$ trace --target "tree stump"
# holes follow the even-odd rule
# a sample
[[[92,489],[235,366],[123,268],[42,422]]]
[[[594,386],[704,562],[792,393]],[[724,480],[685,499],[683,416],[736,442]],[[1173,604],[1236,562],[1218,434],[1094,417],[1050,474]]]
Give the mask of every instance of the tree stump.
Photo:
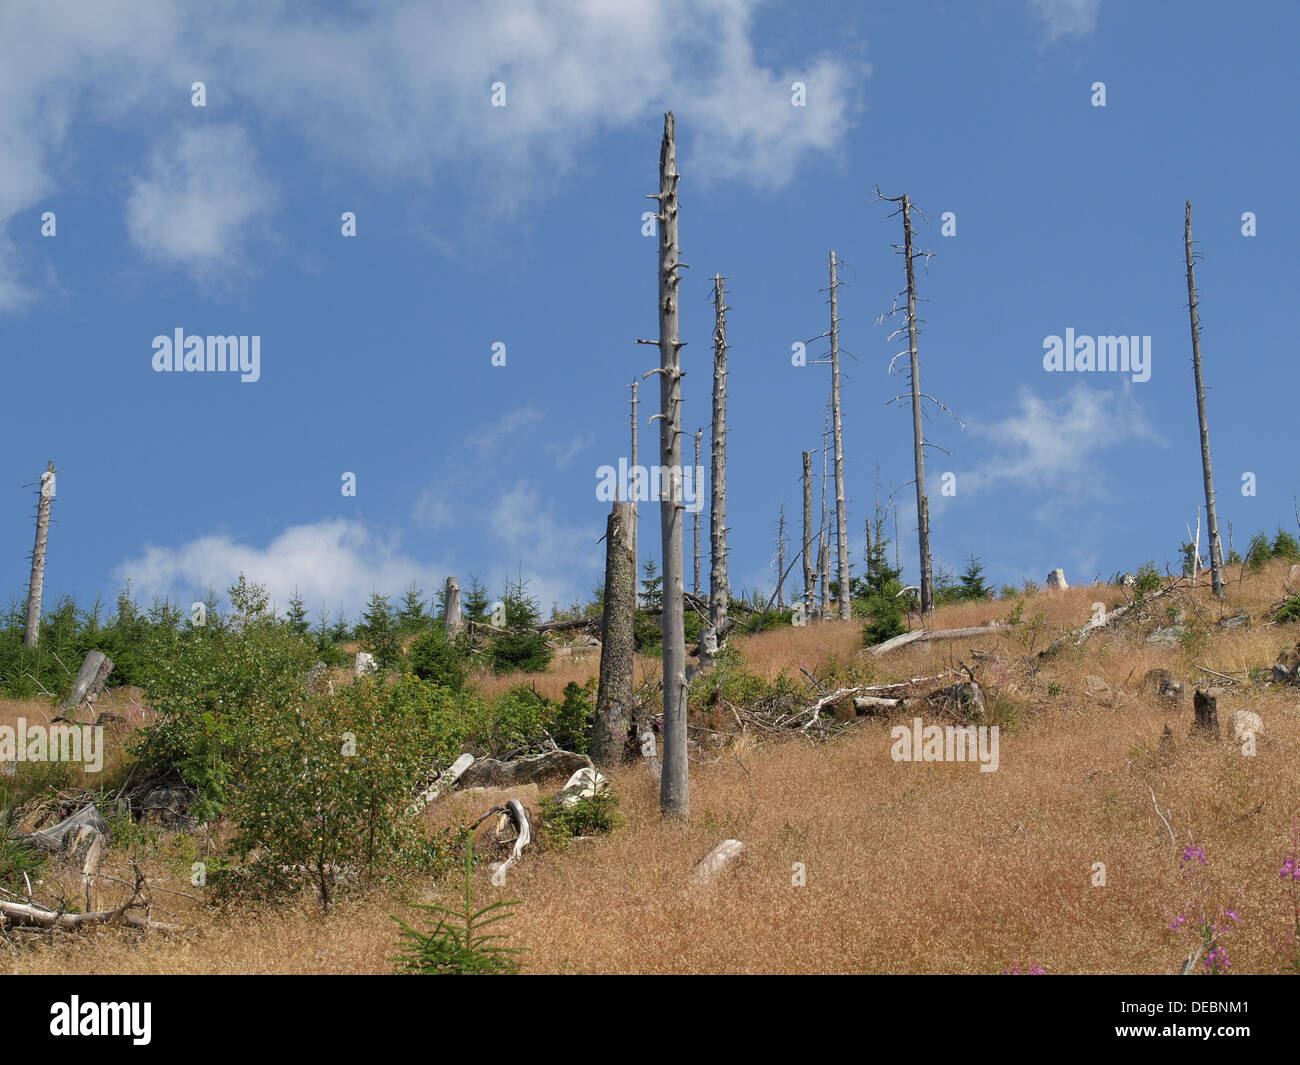
[[[1206,691],[1196,689],[1194,696],[1194,705],[1195,717],[1193,731],[1203,735],[1207,738],[1218,740],[1221,736],[1217,712],[1217,697],[1221,689],[1213,688]]]
[[[65,712],[77,711],[85,700],[93,701],[102,690],[108,676],[113,668],[113,662],[101,651],[89,651],[85,657],[78,673],[73,687],[60,705]]]

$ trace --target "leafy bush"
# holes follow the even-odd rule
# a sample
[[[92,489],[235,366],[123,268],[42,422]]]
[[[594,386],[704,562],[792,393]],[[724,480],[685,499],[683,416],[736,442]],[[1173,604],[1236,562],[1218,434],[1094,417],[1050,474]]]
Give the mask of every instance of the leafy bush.
[[[484,927],[513,916],[519,900],[500,900],[476,911],[473,907],[471,877],[473,863],[472,838],[466,832],[464,866],[465,900],[463,907],[454,909],[431,904],[415,904],[417,908],[443,915],[432,930],[422,932],[393,915],[401,930],[398,936],[404,948],[395,960],[398,973],[409,975],[500,975],[517,973],[519,967],[514,957],[528,948],[506,946],[500,941],[509,938],[503,933],[483,933]]]
[[[606,834],[621,826],[624,820],[618,810],[618,799],[606,788],[595,795],[584,797],[567,806],[561,803],[557,797],[548,798],[541,806],[541,819],[547,830],[551,841],[558,847],[564,847],[576,837]]]
[[[1138,570],[1135,576],[1134,593],[1136,598],[1142,599],[1159,590],[1162,580],[1162,576],[1154,560],[1148,560]]]
[[[14,894],[26,897],[27,889],[24,874],[34,880],[38,878],[40,870],[47,860],[47,854],[40,849],[18,840],[10,826],[5,793],[0,793],[0,887]]]
[[[1281,623],[1282,622],[1300,621],[1300,595],[1292,595],[1285,600],[1273,615],[1273,621]]]

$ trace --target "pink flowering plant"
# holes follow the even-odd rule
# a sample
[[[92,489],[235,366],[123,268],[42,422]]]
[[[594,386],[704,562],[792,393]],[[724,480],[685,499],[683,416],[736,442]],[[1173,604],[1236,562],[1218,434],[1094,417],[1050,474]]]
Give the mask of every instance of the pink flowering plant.
[[[1287,852],[1283,860],[1279,875],[1282,881],[1285,900],[1284,911],[1288,925],[1285,950],[1288,957],[1288,969],[1300,975],[1300,820],[1293,820]]]
[[[1212,898],[1213,890],[1208,871],[1208,859],[1205,849],[1189,843],[1184,849],[1180,862],[1180,871],[1189,888],[1191,899],[1183,908],[1183,912],[1173,916],[1169,924],[1169,930],[1192,940],[1195,950],[1186,956],[1181,972],[1186,975],[1198,970],[1214,975],[1225,974],[1233,967],[1224,941],[1241,919],[1236,909],[1216,905]]]

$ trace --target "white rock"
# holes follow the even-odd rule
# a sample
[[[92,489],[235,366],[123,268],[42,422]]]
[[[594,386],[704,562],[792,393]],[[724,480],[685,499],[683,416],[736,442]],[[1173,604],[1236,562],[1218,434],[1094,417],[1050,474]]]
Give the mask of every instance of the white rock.
[[[355,659],[354,668],[355,672],[359,676],[378,672],[378,666],[372,654],[365,652],[358,652]]]
[[[572,806],[582,799],[591,797],[608,792],[609,782],[605,777],[593,768],[585,767],[575,772],[557,796],[559,803],[566,807]]]
[[[1048,574],[1046,582],[1048,588],[1063,589],[1068,589],[1069,586],[1062,568],[1056,568]]]
[[[1253,734],[1257,738],[1263,734],[1264,726],[1262,719],[1253,712],[1239,709],[1233,712],[1231,727],[1233,736],[1235,742],[1241,742],[1247,733]]]
[[[719,843],[695,868],[691,879],[697,884],[711,883],[726,867],[744,852],[745,846],[740,840],[728,839]]]

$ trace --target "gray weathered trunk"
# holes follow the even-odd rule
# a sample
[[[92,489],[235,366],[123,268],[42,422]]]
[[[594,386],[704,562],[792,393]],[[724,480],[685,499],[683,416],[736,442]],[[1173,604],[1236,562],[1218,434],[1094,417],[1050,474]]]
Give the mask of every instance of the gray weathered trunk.
[[[113,667],[113,662],[101,651],[90,651],[86,655],[75,679],[73,687],[61,703],[61,708],[68,712],[76,712],[88,698],[92,703],[102,690]]]
[[[460,591],[456,578],[449,575],[446,580],[444,629],[447,635],[454,638],[464,628],[464,620],[461,611],[461,602]]]
[[[829,403],[826,409],[822,451],[823,465],[821,481],[821,516],[818,537],[818,546],[817,567],[819,578],[818,618],[824,618],[828,615],[829,537],[827,501],[829,437],[831,417]]]
[[[698,599],[700,592],[700,544],[699,537],[700,513],[701,507],[696,507],[692,515],[693,535],[693,595]],[[695,435],[694,469],[692,474],[693,482],[696,475],[695,471],[700,470],[700,447],[702,436],[702,426]],[[699,485],[695,482],[696,499],[698,500]]]
[[[689,818],[689,796],[683,595],[682,520],[683,511],[680,430],[681,381],[679,327],[679,305],[678,180],[675,155],[675,121],[672,111],[666,113],[660,158],[659,235],[658,301],[660,362],[660,461],[669,481],[661,496],[661,542],[663,565],[663,757],[660,802],[664,817]]]
[[[596,715],[591,745],[591,756],[595,764],[602,767],[615,767],[622,761],[629,723],[634,711],[633,688],[635,584],[636,576],[630,543],[631,502],[615,503],[607,521],[607,542],[601,649]]]
[[[710,584],[710,622],[720,650],[724,644],[729,626],[729,618],[726,511],[726,394],[727,358],[726,314],[724,279],[719,275],[714,276],[715,325],[714,340],[714,369],[712,403],[710,549],[711,557]]]
[[[933,583],[931,563],[928,501],[925,486],[923,429],[917,341],[917,326],[913,243],[910,198],[905,194],[901,197],[905,242],[904,250],[907,286],[907,319],[909,339],[910,375],[914,441],[915,482],[918,517],[918,536],[920,559],[920,607],[923,615],[932,615],[934,608]]]
[[[803,594],[805,617],[811,619],[813,612],[814,580],[812,563],[811,488],[811,453],[806,451],[802,453],[803,469],[803,537],[802,562],[804,590]]]
[[[1223,596],[1223,558],[1217,519],[1210,446],[1200,354],[1198,305],[1194,275],[1194,260],[1190,201],[1186,201],[1185,213],[1185,250],[1193,360],[1208,529],[1213,591],[1218,598]]]
[[[55,489],[55,475],[53,463],[49,461],[40,481],[36,531],[26,611],[23,644],[27,647],[35,647],[38,643],[50,508]]]
[[[848,539],[841,409],[838,332],[836,255],[833,249],[830,253],[830,275],[832,402],[837,547],[838,558],[837,573],[839,589],[838,600],[838,612],[840,620],[849,620],[851,616]]]
[[[783,501],[780,510],[778,533],[778,547],[777,570],[778,578],[776,592],[778,609],[784,609],[783,586],[785,571],[785,509]]]
[[[637,592],[635,575],[639,570],[638,541],[639,513],[639,494],[640,484],[639,475],[633,472],[634,484],[631,494],[632,510],[630,526],[630,545],[633,561],[634,583],[634,606],[637,601]],[[639,380],[634,379],[631,386],[632,391],[631,406],[631,464],[634,472],[638,463],[638,402]]]

